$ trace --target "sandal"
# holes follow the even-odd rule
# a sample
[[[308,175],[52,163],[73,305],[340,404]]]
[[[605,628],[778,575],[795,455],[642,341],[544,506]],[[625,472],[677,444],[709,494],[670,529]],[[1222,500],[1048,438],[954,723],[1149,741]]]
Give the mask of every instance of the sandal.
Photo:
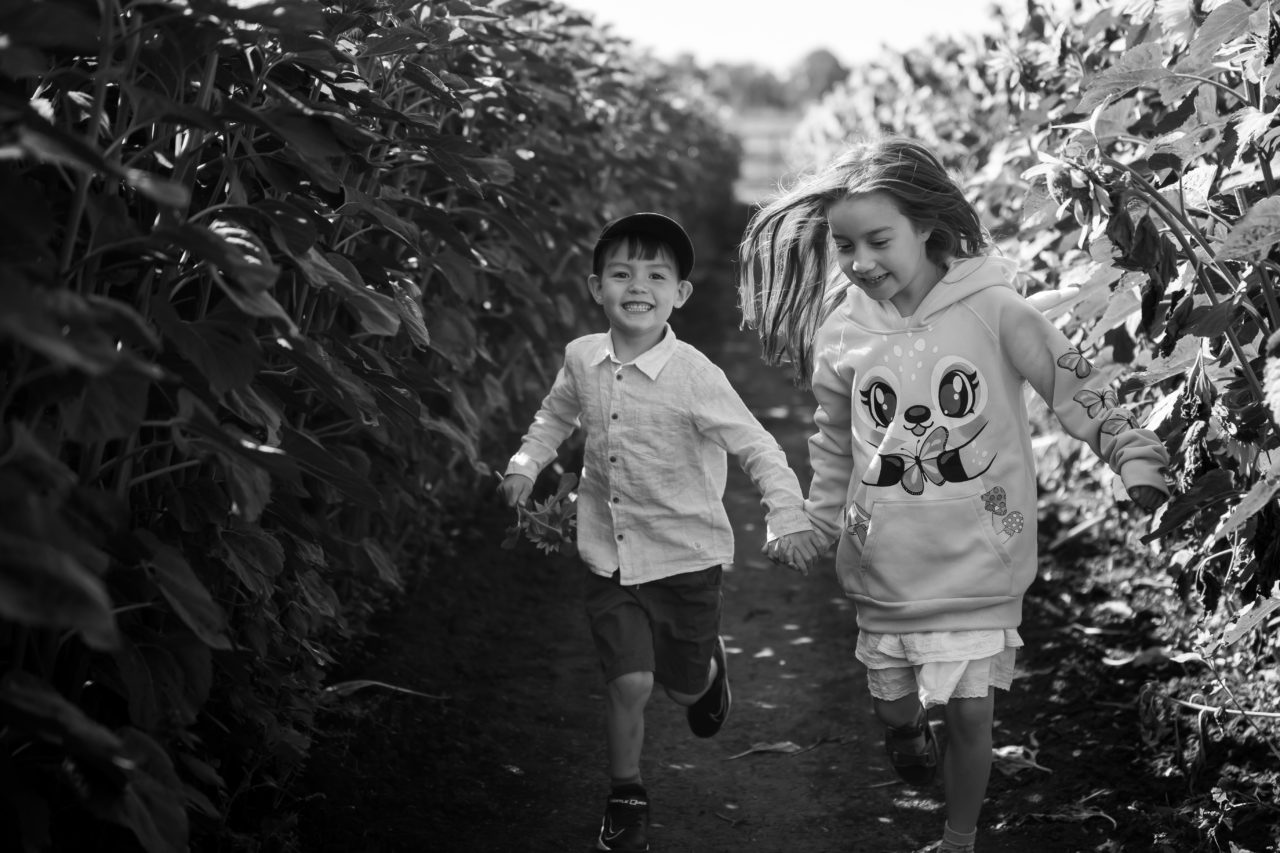
[[[907,726],[885,727],[885,747],[890,763],[899,776],[907,783],[917,787],[931,783],[936,776],[938,761],[937,745],[926,712],[922,709],[915,723]],[[914,743],[923,736],[924,748],[920,751]]]

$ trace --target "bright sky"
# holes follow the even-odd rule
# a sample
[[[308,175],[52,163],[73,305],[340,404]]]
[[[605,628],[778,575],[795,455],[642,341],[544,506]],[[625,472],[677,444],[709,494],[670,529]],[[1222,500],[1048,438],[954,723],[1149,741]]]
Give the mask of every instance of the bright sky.
[[[658,58],[671,59],[687,51],[702,65],[715,62],[754,63],[783,74],[814,49],[826,48],[847,66],[876,56],[882,44],[899,50],[920,45],[930,33],[974,33],[995,31],[989,9],[997,2],[1005,9],[1015,0],[767,0],[561,0],[567,6],[587,12],[600,24],[612,24],[614,33],[652,51]]]

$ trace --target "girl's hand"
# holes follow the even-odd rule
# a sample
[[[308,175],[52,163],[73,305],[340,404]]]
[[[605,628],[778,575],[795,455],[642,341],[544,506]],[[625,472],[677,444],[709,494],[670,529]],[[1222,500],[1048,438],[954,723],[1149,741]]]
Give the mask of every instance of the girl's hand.
[[[497,489],[499,493],[508,506],[522,505],[527,502],[532,491],[534,483],[529,477],[519,474],[510,474],[503,478]]]
[[[772,561],[786,565],[803,575],[807,576],[810,566],[820,553],[820,538],[812,531],[803,531],[782,536],[766,544],[763,551]]]
[[[1168,500],[1168,496],[1163,492],[1151,486],[1137,485],[1127,490],[1130,499],[1142,509],[1148,512],[1152,512]]]

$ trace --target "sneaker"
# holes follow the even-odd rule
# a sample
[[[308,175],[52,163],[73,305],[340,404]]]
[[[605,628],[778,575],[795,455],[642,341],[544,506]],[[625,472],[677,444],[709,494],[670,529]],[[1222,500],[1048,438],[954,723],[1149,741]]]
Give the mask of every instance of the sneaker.
[[[892,766],[899,776],[910,785],[920,787],[931,783],[936,776],[938,757],[936,741],[923,708],[915,724],[897,727],[885,727],[885,748]],[[916,747],[915,742],[923,736],[923,748]]]
[[[721,729],[729,714],[732,700],[727,675],[726,653],[722,637],[718,637],[713,652],[713,658],[717,666],[717,673],[712,683],[703,696],[687,708],[686,714],[690,729],[697,737],[706,738],[714,736]]]
[[[649,823],[649,804],[646,791],[640,784],[619,787],[610,793],[596,845],[598,851],[621,851],[625,853],[642,853],[649,850],[647,835]]]

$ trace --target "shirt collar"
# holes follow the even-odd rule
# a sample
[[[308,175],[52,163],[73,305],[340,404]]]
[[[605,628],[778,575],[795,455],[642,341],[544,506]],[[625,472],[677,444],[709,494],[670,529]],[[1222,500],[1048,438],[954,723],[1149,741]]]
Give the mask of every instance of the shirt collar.
[[[652,380],[656,380],[675,351],[678,340],[670,324],[665,324],[663,337],[656,345],[638,357],[631,363]],[[601,363],[606,359],[617,362],[610,332],[602,334],[599,348],[589,362],[593,364]]]

